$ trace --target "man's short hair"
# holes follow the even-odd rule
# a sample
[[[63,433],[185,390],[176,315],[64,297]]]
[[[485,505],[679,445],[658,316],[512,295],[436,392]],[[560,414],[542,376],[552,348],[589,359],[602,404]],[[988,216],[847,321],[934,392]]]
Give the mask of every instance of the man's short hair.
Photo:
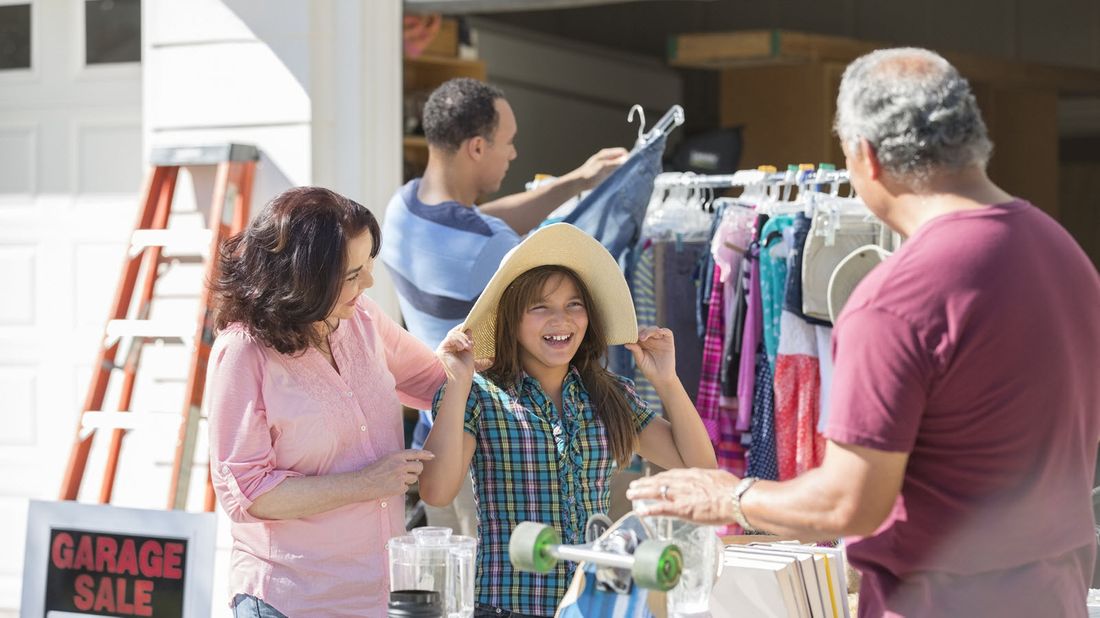
[[[897,48],[874,51],[855,60],[845,70],[839,89],[835,129],[840,139],[850,148],[857,147],[860,139],[866,139],[873,147],[885,173],[922,183],[934,169],[958,170],[973,165],[986,166],[993,146],[968,82],[941,56],[928,50],[916,48]]]
[[[454,153],[468,139],[479,136],[490,139],[499,122],[499,115],[495,106],[495,100],[504,98],[502,90],[472,78],[456,78],[443,83],[431,94],[424,107],[423,116],[423,125],[428,144]]]

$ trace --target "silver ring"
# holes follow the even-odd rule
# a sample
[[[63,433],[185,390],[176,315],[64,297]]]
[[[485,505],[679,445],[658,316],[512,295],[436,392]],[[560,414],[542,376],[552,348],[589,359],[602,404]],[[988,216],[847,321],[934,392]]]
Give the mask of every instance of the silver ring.
[[[661,499],[667,501],[668,499],[668,495],[669,485],[662,485],[660,488],[660,495]]]

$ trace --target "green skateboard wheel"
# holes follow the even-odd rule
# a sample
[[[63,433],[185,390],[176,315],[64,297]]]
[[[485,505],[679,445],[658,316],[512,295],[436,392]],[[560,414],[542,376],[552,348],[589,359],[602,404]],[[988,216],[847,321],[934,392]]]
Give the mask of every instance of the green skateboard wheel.
[[[555,567],[557,560],[550,552],[551,546],[560,544],[560,537],[553,527],[535,522],[522,522],[513,530],[509,543],[509,557],[516,570],[539,573],[547,573]]]
[[[668,591],[677,585],[681,575],[683,564],[682,554],[678,546],[670,542],[653,540],[642,541],[634,553],[634,564],[632,570],[632,576],[636,584],[643,588],[661,591]]]

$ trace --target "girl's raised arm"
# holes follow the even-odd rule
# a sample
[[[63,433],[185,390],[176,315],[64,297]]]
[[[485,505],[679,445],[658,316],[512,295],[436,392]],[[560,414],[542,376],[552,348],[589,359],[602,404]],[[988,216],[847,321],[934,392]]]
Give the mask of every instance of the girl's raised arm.
[[[638,342],[625,345],[633,354],[637,366],[652,384],[661,400],[667,419],[656,419],[648,424],[639,435],[639,453],[647,460],[666,469],[687,467],[716,468],[717,462],[713,446],[696,409],[678,377],[675,370],[675,350],[673,333],[667,328],[646,327],[640,330]]]
[[[433,460],[426,462],[419,479],[420,496],[429,505],[444,506],[452,502],[462,485],[469,468],[476,443],[475,437],[464,430],[474,371],[473,344],[468,331],[462,332],[455,330],[450,332],[437,351],[448,377],[434,404],[435,421],[423,448],[436,456]]]

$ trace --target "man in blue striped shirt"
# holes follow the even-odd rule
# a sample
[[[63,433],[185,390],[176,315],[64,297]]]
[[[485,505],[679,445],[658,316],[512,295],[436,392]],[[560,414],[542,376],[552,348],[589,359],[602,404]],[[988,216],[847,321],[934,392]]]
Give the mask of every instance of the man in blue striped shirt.
[[[460,78],[448,81],[435,90],[425,104],[423,124],[430,154],[424,175],[402,186],[388,204],[384,218],[381,257],[394,282],[407,330],[430,346],[437,347],[450,329],[461,323],[508,251],[518,244],[525,233],[538,226],[550,212],[578,193],[591,189],[625,161],[628,151],[619,147],[600,150],[580,167],[532,191],[511,195],[477,206],[476,200],[499,190],[511,161],[517,157],[515,142],[517,127],[515,115],[499,89],[474,79]],[[429,524],[451,527],[461,534],[476,536],[476,518],[469,482],[450,509],[428,508]],[[422,410],[412,446],[420,449],[431,425],[430,415]]]

